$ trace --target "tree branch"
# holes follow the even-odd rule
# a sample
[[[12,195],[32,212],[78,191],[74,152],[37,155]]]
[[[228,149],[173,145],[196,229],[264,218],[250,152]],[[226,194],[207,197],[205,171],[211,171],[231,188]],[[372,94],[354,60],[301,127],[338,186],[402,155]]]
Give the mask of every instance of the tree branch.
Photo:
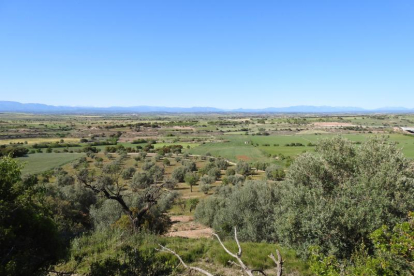
[[[276,268],[277,272],[277,276],[282,276],[283,269],[282,268],[283,264],[283,260],[280,253],[278,249],[276,249],[276,253],[278,258],[277,261],[275,257],[272,252],[269,256],[269,258],[270,258],[274,261],[277,267]]]
[[[167,252],[176,256],[179,260],[182,265],[191,272],[192,271],[196,271],[208,276],[214,276],[214,275],[210,273],[203,269],[196,267],[188,266],[176,252],[170,249],[159,244],[161,250],[158,249],[158,251],[165,252]]]

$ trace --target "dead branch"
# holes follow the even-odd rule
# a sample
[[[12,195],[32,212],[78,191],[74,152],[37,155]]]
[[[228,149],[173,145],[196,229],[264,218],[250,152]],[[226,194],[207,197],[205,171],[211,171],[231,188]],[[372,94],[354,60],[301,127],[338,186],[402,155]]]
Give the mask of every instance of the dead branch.
[[[188,266],[176,252],[170,249],[159,244],[159,245],[161,249],[162,250],[158,250],[162,252],[167,252],[172,254],[176,256],[179,260],[182,265],[191,272],[192,271],[196,271],[208,276],[212,276],[214,275],[210,273],[203,269],[196,267]]]
[[[228,254],[234,258],[239,262],[237,263],[233,261],[229,261],[230,264],[240,267],[243,273],[247,274],[249,276],[254,276],[254,272],[257,272],[265,276],[267,276],[263,270],[259,269],[251,269],[246,265],[244,263],[241,259],[242,253],[242,249],[238,239],[236,226],[234,229],[235,236],[235,240],[237,244],[238,248],[237,254],[232,253],[231,251],[227,249],[223,243],[218,235],[214,233],[212,234],[216,237],[220,244],[226,252]],[[176,252],[166,247],[159,245],[161,249],[157,249],[158,251],[167,252],[176,256],[184,267],[190,271],[197,271],[206,275],[212,276],[212,274],[200,268],[188,266]],[[276,254],[278,258],[277,261],[275,257],[272,252],[269,256],[274,262],[276,265],[277,276],[282,276],[282,271],[283,261],[280,252],[276,248]]]
[[[276,252],[278,259],[276,260],[274,255],[273,254],[272,252],[269,256],[269,258],[270,258],[275,262],[276,266],[277,276],[282,276],[282,271],[283,261],[280,253],[278,249],[276,249]]]
[[[235,236],[235,240],[237,244],[238,248],[238,250],[237,254],[235,254],[229,251],[222,242],[220,238],[217,234],[213,233],[214,236],[216,237],[223,248],[229,255],[233,257],[237,260],[242,271],[248,275],[249,276],[254,276],[253,273],[253,271],[245,265],[243,261],[241,259],[242,254],[242,250],[237,236],[237,230],[235,226],[234,230]]]

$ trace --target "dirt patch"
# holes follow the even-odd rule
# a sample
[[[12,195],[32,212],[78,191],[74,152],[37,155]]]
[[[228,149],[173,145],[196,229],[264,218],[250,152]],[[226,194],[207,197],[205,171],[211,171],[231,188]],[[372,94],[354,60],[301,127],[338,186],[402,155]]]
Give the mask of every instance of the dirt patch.
[[[192,127],[180,126],[174,126],[173,129],[177,129],[190,130],[194,130],[192,131],[196,130]]]
[[[239,160],[247,161],[251,159],[247,156],[245,155],[238,155],[235,157]]]
[[[354,126],[354,125],[350,123],[340,122],[317,122],[313,124],[314,126],[329,127],[337,127],[350,126]]]
[[[170,230],[165,236],[174,237],[197,238],[211,238],[213,231],[212,229],[194,221],[192,216],[172,216],[171,219],[173,224]]]

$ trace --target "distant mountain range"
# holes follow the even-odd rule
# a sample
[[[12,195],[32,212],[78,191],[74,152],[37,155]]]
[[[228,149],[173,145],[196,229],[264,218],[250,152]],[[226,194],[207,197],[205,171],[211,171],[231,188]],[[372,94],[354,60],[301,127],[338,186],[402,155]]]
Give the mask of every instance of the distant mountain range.
[[[366,109],[355,107],[312,106],[308,106],[272,107],[260,109],[221,109],[210,107],[193,107],[189,108],[173,107],[145,106],[117,107],[119,106],[107,107],[85,107],[57,106],[34,103],[22,103],[11,101],[0,101],[0,112],[7,113],[45,113],[54,114],[63,113],[67,114],[72,113],[414,113],[414,109],[412,109],[401,107],[387,107],[376,109]]]

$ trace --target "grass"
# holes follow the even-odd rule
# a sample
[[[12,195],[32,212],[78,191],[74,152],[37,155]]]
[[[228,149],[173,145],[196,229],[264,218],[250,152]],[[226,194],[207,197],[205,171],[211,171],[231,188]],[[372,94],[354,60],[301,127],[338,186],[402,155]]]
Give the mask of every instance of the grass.
[[[81,153],[37,153],[35,154],[31,154],[26,157],[21,157],[17,159],[25,165],[22,171],[22,174],[34,174],[43,172],[53,168],[61,166],[74,160],[85,155]]]
[[[214,156],[220,156],[234,162],[236,162],[241,159],[251,162],[256,161],[265,161],[269,159],[257,148],[249,144],[245,144],[246,141],[249,141],[249,136],[235,135],[226,135],[224,138],[224,142],[215,142],[203,144],[188,151],[192,154],[205,155],[208,153],[212,154]]]
[[[314,147],[306,146],[309,142],[314,144],[318,142],[318,140],[325,138],[332,137],[337,134],[329,134],[315,135],[307,134],[305,135],[290,135],[268,136],[249,136],[251,141],[255,144],[259,144],[258,148],[263,151],[272,155],[280,153],[285,155],[292,156],[298,155],[304,151],[314,151]],[[389,137],[390,141],[396,142],[398,147],[402,150],[406,157],[410,158],[414,158],[414,136],[398,134],[390,134]],[[358,142],[362,142],[375,135],[376,134],[343,134],[341,136],[352,141]],[[302,143],[305,147],[297,147],[285,146],[286,143]],[[263,146],[263,144],[270,144],[270,146]],[[274,144],[279,144],[279,146],[274,146]]]
[[[231,161],[236,162],[241,159],[251,162],[258,161],[271,161],[265,156],[268,154],[274,155],[281,154],[293,157],[306,151],[313,152],[315,148],[314,146],[306,146],[310,143],[315,144],[321,139],[331,137],[338,134],[305,134],[283,135],[260,136],[242,135],[230,135],[220,136],[227,142],[214,142],[203,144],[189,150],[189,153],[203,155],[210,153],[214,156],[221,156]],[[390,141],[396,142],[397,145],[408,158],[414,158],[414,135],[392,134],[388,134]],[[342,134],[341,136],[352,141],[361,142],[377,134]],[[302,143],[304,146],[293,147],[284,145],[292,143]],[[244,143],[249,141],[249,145]],[[264,146],[264,144],[269,144],[269,146]]]
[[[227,262],[234,259],[229,256],[215,239],[190,239],[175,237],[162,237],[144,233],[132,235],[124,231],[108,229],[104,231],[98,231],[91,234],[86,234],[74,240],[70,251],[70,255],[66,263],[60,264],[56,269],[59,271],[72,271],[76,265],[76,259],[81,260],[75,271],[80,274],[88,274],[91,263],[97,261],[102,261],[109,257],[122,256],[121,248],[127,245],[144,250],[155,250],[160,243],[177,252],[187,264],[202,267],[216,274],[222,275],[231,270],[232,274],[226,273],[224,275],[239,275],[238,267],[231,267]],[[284,271],[285,275],[310,275],[307,264],[296,256],[294,250],[286,249],[274,244],[246,242],[242,242],[241,246],[243,250],[243,260],[248,266],[261,269],[274,270],[275,265],[267,256],[272,252],[279,248],[284,260]],[[233,240],[224,241],[225,246],[232,252],[237,252],[237,246]],[[170,254],[166,253],[155,253],[160,257],[168,258],[172,263],[178,264],[178,260]]]

